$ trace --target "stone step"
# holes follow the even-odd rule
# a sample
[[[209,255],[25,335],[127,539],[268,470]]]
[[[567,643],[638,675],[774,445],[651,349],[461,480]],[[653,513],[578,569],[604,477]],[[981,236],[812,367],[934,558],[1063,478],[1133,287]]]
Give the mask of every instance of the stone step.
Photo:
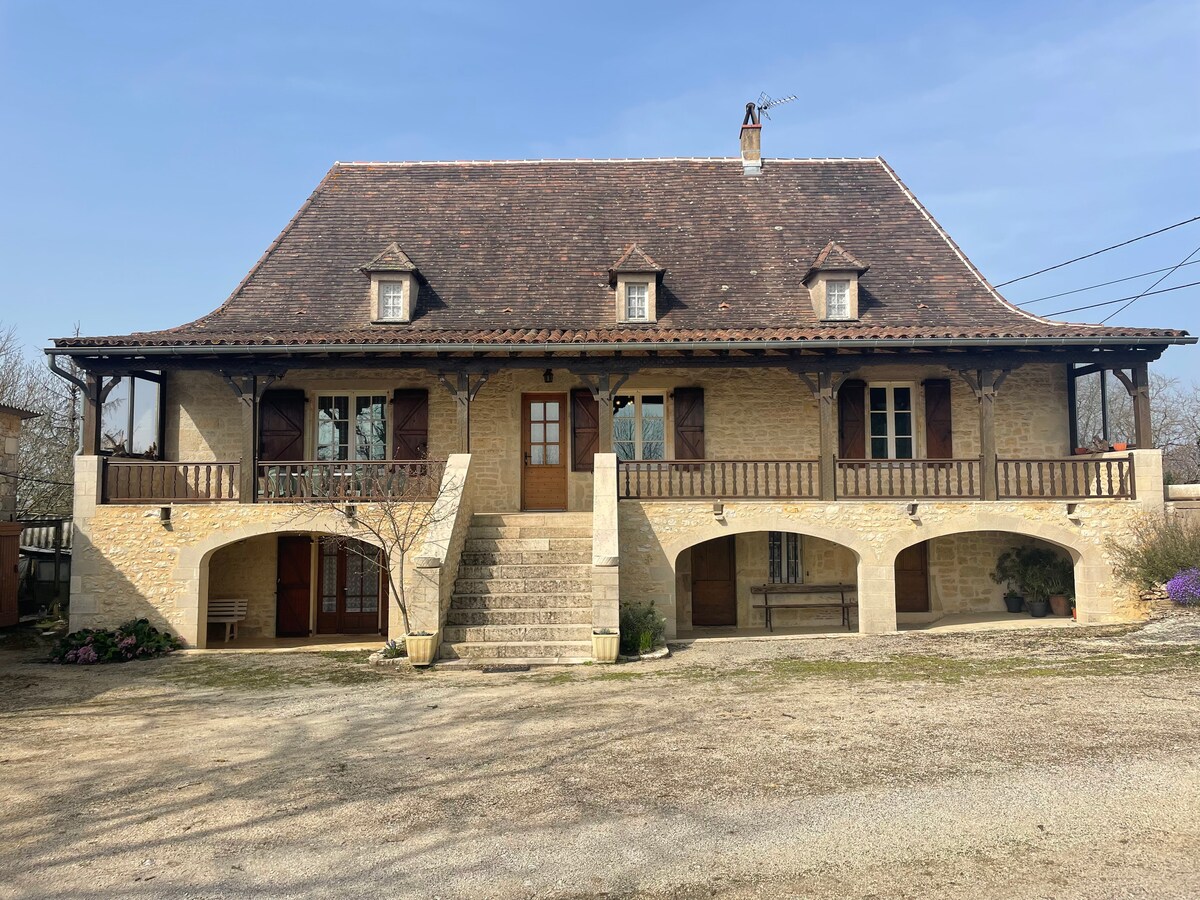
[[[479,609],[451,607],[448,611],[446,621],[448,626],[550,625],[591,625],[593,614],[591,603],[585,606],[545,608],[483,608]]]
[[[548,525],[586,525],[590,527],[592,523],[592,513],[589,511],[575,512],[526,513],[519,512],[482,514],[475,514],[472,518],[472,526],[489,526],[494,527],[514,525],[519,526]]]
[[[504,579],[496,578],[476,579],[459,577],[455,583],[454,594],[555,594],[591,592],[592,586],[590,577],[563,577],[559,578],[545,577],[540,578]]]
[[[587,642],[590,648],[591,632],[591,624],[557,625],[490,625],[478,626],[448,626],[444,628],[442,640],[449,643],[534,643]]]
[[[547,552],[560,550],[571,551],[591,551],[592,538],[568,537],[516,538],[477,538],[467,537],[464,546],[464,552]]]
[[[591,547],[585,549],[548,551],[543,552],[535,551],[464,551],[460,558],[460,565],[465,566],[530,565],[582,565],[590,568],[592,560]]]
[[[591,609],[593,602],[591,592],[583,593],[532,594],[522,593],[505,593],[483,594],[455,593],[451,600],[451,610],[489,610],[493,609],[524,610],[536,610]]]
[[[486,538],[495,539],[518,538],[562,538],[569,537],[592,538],[592,525],[527,525],[483,526],[472,523],[468,531],[468,538]]]
[[[444,659],[495,660],[533,659],[559,662],[586,662],[592,659],[592,647],[590,638],[586,641],[536,642],[444,642],[440,645],[439,658]]]
[[[565,564],[537,565],[504,563],[493,565],[460,565],[458,579],[514,579],[521,580],[533,578],[591,578],[591,564]]]

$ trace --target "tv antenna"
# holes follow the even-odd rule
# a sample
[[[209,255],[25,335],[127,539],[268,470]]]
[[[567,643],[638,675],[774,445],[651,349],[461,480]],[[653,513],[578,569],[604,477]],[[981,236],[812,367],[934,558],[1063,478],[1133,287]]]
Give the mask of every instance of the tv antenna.
[[[746,104],[746,114],[743,124],[760,124],[760,115],[764,115],[770,120],[769,109],[797,100],[796,94],[778,98],[772,98],[764,92],[761,92],[757,101]]]

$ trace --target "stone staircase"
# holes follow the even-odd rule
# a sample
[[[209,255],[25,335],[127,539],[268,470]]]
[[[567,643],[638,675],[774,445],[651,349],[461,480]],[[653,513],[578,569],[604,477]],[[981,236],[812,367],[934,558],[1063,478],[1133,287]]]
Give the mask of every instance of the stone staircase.
[[[439,652],[441,660],[462,660],[471,664],[496,663],[574,663],[592,660],[591,513],[524,513],[480,514],[473,517],[464,548]]]

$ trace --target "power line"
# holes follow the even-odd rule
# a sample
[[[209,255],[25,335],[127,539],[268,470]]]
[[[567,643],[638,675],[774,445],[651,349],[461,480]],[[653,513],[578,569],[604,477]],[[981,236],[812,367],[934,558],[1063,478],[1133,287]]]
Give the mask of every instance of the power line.
[[[74,483],[43,479],[14,472],[0,472],[0,477],[10,477],[20,481],[50,485],[71,487]]]
[[[998,288],[1024,280],[1098,255],[1136,242],[1200,220],[1200,216],[1195,216],[1191,218],[1157,230],[1101,249],[1084,255],[1010,280],[993,286]]]
[[[1144,291],[1104,319],[1100,324],[1106,324],[1109,320],[1125,310],[1148,292],[1152,288],[1156,287],[1170,276],[1174,272],[1184,265],[1194,256],[1200,252],[1200,246],[1199,246],[1167,273],[1161,277]]]
[[[1046,314],[1045,317],[1050,317],[1062,315],[1073,312],[1107,306],[1127,301],[1131,302],[1142,297],[1166,293],[1200,285],[1200,281],[1154,291],[1147,291],[1140,294],[1083,306]]]
[[[1175,267],[1166,267],[1090,286],[1062,292],[1015,304],[1020,307],[1024,307],[1047,300],[1070,295],[1120,283],[1160,273],[1173,271],[1181,266]],[[1191,262],[1187,262],[1182,265],[1187,266],[1200,264],[1200,259]]]

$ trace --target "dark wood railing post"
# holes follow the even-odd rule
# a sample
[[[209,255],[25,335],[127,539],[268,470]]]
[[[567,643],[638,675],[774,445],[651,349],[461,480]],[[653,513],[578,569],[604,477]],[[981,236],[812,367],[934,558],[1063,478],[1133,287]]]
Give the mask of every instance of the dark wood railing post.
[[[836,466],[837,436],[835,425],[835,404],[838,388],[847,373],[824,370],[817,372],[815,381],[810,373],[793,370],[808,388],[818,405],[819,427],[819,471],[820,499],[826,501],[835,500],[837,479]]]
[[[977,370],[959,370],[960,377],[968,384],[979,403],[979,433],[981,470],[980,477],[981,499],[987,501],[996,500],[998,495],[997,482],[997,468],[998,464],[995,429],[995,400],[999,389],[1009,374],[1010,369],[981,369]]]

